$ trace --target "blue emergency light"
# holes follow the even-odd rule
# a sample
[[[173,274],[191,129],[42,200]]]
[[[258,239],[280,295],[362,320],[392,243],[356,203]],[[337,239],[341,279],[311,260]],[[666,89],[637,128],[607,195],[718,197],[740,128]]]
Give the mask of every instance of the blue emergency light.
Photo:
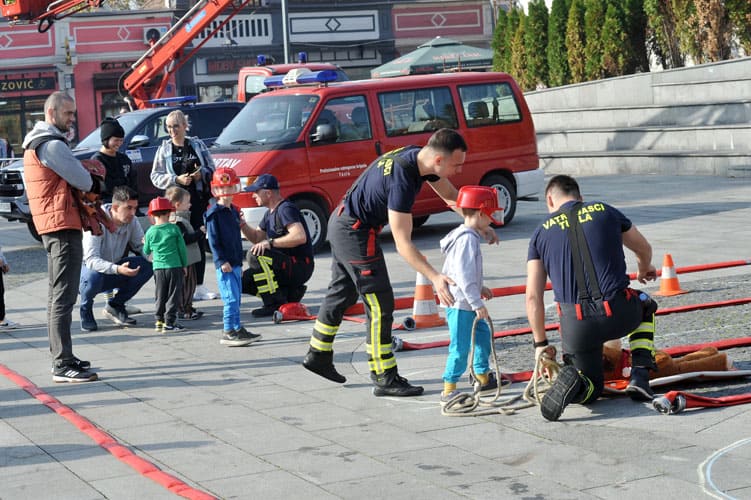
[[[332,70],[323,70],[319,71],[302,73],[295,79],[294,84],[298,85],[313,84],[323,84],[335,81],[338,79],[338,75],[336,71]],[[264,85],[268,88],[275,88],[290,85],[289,76],[287,75],[275,75],[264,79]],[[288,79],[285,81],[285,76]]]
[[[310,72],[301,74],[296,80],[298,84],[304,84],[327,83],[332,82],[337,80],[338,76],[336,70],[322,70],[320,71]]]
[[[197,102],[197,96],[179,96],[175,97],[170,97],[154,99],[147,100],[148,103],[156,105],[179,104],[184,104]]]
[[[303,64],[307,63],[308,61],[308,56],[306,52],[302,51],[298,53],[298,63]]]
[[[258,66],[262,66],[266,65],[267,61],[267,59],[265,55],[264,54],[261,54],[257,55],[257,64]]]

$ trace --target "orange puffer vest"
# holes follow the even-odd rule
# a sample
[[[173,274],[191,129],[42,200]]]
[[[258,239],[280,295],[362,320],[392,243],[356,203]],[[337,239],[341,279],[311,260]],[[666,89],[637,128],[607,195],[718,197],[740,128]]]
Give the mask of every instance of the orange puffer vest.
[[[39,235],[67,229],[81,230],[82,226],[78,205],[73,195],[71,186],[53,170],[43,165],[34,150],[29,149],[24,152],[24,174],[28,200],[30,209],[36,229]]]

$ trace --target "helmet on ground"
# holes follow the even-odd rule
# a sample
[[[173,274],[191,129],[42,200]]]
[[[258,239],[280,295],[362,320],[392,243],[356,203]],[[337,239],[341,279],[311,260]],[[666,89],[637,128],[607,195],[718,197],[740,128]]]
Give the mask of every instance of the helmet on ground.
[[[156,197],[150,201],[147,214],[152,216],[155,212],[174,211],[175,209],[171,202],[167,198],[163,197]]]
[[[217,168],[213,174],[211,182],[211,187],[230,187],[235,185],[239,185],[240,181],[238,177],[233,168],[225,167]]]
[[[470,185],[461,187],[458,194],[456,202],[457,207],[462,208],[479,209],[489,217],[495,225],[503,225],[503,211],[498,204],[498,194],[496,189],[492,187]]]

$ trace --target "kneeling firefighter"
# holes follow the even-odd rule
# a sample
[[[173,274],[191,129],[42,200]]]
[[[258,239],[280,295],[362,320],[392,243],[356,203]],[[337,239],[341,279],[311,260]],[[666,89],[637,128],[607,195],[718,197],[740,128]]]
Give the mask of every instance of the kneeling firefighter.
[[[252,192],[257,205],[269,208],[256,229],[246,225],[242,226],[242,232],[253,244],[247,254],[248,269],[243,273],[243,293],[259,296],[263,302],[263,307],[252,310],[252,315],[256,317],[270,317],[282,305],[289,302],[299,302],[303,297],[306,290],[305,283],[311,278],[314,268],[313,249],[308,229],[297,206],[291,201],[281,197],[277,179],[272,175],[263,173],[246,191]]]

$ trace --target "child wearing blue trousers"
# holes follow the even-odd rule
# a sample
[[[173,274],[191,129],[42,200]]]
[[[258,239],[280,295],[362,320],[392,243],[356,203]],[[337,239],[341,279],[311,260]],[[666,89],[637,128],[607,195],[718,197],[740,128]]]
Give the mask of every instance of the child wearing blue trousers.
[[[497,194],[494,188],[482,186],[463,186],[459,191],[456,204],[464,219],[464,223],[452,231],[440,241],[441,252],[446,255],[442,272],[455,282],[449,288],[455,300],[446,312],[450,336],[449,352],[443,377],[445,387],[440,398],[443,406],[460,393],[456,389],[457,383],[466,370],[475,318],[479,318],[475,330],[475,341],[473,361],[474,372],[481,385],[480,393],[497,389],[498,382],[489,365],[492,338],[488,323],[489,315],[483,300],[492,298],[492,292],[483,285],[483,266],[481,248],[483,232],[493,223],[501,226],[503,218],[498,208]]]
[[[211,183],[212,193],[217,202],[207,210],[204,217],[208,240],[216,269],[217,283],[223,304],[223,335],[220,343],[231,347],[244,346],[259,340],[261,336],[247,331],[242,325],[240,319],[240,306],[242,291],[242,276],[243,252],[240,226],[245,224],[237,207],[232,205],[233,196],[238,192],[240,181],[233,169],[222,167],[215,170]]]

